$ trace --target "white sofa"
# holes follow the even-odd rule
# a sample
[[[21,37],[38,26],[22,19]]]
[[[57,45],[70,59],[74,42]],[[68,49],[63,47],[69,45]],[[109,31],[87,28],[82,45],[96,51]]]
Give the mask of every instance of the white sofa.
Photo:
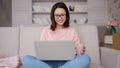
[[[21,58],[25,55],[33,55],[33,56],[35,55],[34,46],[34,41],[35,41],[39,40],[40,36],[40,33],[43,27],[0,27],[0,53],[3,53],[7,55],[12,56],[18,54],[19,54]],[[90,54],[90,56],[92,60],[92,64],[91,62],[90,68],[120,68],[120,51],[108,48],[102,47],[100,49],[99,45],[98,36],[98,31],[96,26],[90,25],[78,25],[74,26],[76,29],[80,37],[82,43],[86,45],[86,50],[87,48],[86,52],[89,56]],[[21,65],[20,68],[23,68]]]

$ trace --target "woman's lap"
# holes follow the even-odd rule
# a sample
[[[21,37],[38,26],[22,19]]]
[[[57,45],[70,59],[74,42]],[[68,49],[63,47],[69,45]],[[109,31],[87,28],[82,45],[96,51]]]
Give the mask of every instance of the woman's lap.
[[[42,61],[46,63],[53,68],[57,68],[65,64],[67,61]]]
[[[80,56],[76,56],[76,58],[72,60],[68,61],[42,61],[32,56],[28,56],[24,57],[22,61],[24,66],[24,68],[30,67],[29,68],[31,67],[32,68],[52,68],[50,67],[55,68],[89,68],[89,65],[91,61],[89,56],[85,55],[78,55]]]

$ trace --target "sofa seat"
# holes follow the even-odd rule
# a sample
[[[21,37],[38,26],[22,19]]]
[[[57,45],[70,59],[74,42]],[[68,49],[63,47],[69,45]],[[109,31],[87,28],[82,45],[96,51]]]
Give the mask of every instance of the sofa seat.
[[[90,64],[90,68],[104,68],[104,67],[98,64],[92,63]],[[19,68],[23,68],[22,64],[21,66],[20,64]]]
[[[94,63],[91,63],[90,66],[90,68],[104,68],[102,65]]]

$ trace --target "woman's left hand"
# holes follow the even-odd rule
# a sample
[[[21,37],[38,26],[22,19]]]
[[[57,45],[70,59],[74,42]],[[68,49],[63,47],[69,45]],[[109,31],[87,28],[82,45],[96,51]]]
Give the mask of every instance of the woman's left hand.
[[[80,53],[83,54],[84,54],[86,49],[85,46],[81,46],[81,48]]]
[[[78,46],[77,49],[77,55],[84,54],[86,49],[84,45],[83,46],[82,44]]]

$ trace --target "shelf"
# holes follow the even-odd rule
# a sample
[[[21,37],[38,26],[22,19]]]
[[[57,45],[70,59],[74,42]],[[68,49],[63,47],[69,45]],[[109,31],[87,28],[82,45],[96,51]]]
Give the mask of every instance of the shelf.
[[[50,12],[33,12],[33,14],[50,14]]]
[[[33,14],[50,14],[50,12],[33,12]],[[70,14],[87,14],[87,12],[70,12]]]
[[[87,14],[87,12],[70,12],[70,14]]]
[[[68,2],[69,1],[69,2],[76,1],[86,2],[87,0],[33,0],[33,2],[60,2],[60,1],[64,2]]]
[[[45,25],[47,20],[46,19],[50,20],[50,19],[49,16],[50,18],[51,9],[54,3],[55,5],[55,2],[65,2],[67,7],[68,7],[69,12],[71,16],[70,22],[74,23],[75,22],[79,23],[80,22],[86,22],[87,16],[88,15],[87,8],[87,0],[33,0],[32,8],[32,12],[33,18],[32,17],[33,21],[34,24],[41,23],[43,23],[40,25],[44,25],[45,22]],[[68,6],[74,6],[74,11],[70,11],[70,7]]]

